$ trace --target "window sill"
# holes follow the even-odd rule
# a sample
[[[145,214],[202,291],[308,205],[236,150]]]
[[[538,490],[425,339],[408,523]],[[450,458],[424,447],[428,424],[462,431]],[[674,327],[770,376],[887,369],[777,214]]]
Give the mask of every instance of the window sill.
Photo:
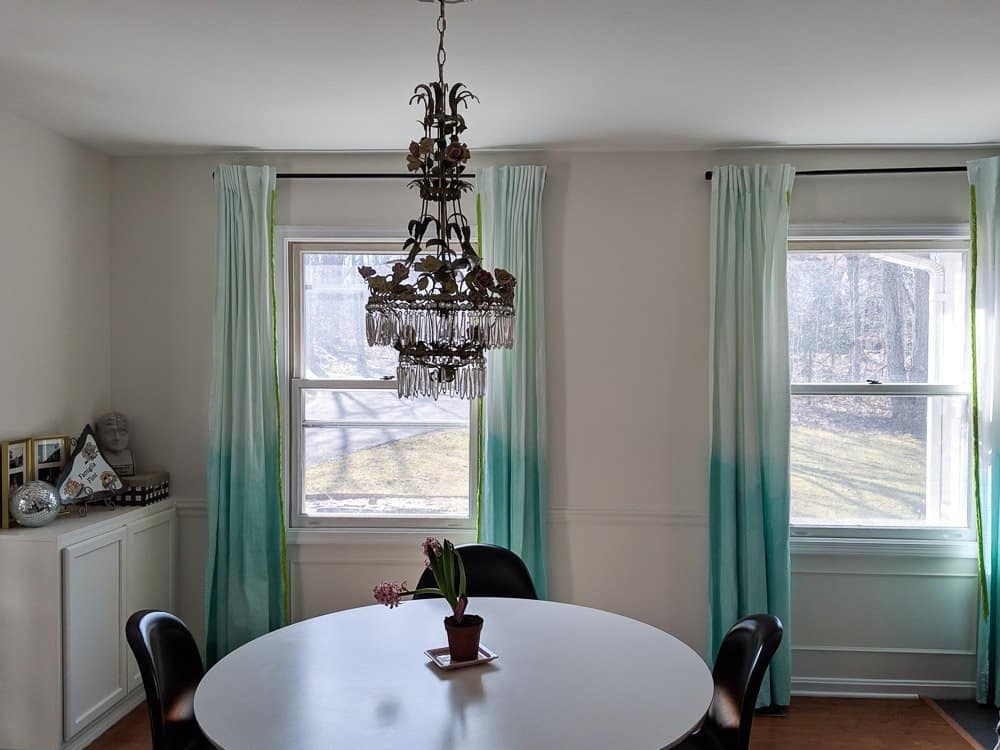
[[[953,531],[947,530],[951,537],[939,536],[935,538],[883,538],[852,536],[814,536],[804,534],[793,529],[790,544],[790,551],[793,556],[812,555],[898,557],[977,558],[977,545],[975,539],[956,538]]]
[[[324,527],[302,528],[294,527],[286,529],[286,540],[288,545],[308,545],[312,544],[333,545],[419,545],[427,536],[446,537],[459,544],[476,542],[477,532],[475,528],[400,528]]]

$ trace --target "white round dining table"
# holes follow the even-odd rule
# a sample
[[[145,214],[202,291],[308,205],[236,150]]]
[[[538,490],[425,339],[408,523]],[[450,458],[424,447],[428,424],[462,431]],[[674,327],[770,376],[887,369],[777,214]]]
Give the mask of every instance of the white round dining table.
[[[712,700],[713,682],[704,660],[678,639],[650,625],[606,611],[560,603],[516,599],[474,598],[468,610],[483,617],[482,644],[500,656],[487,664],[442,672],[423,652],[447,645],[442,619],[450,611],[442,599],[407,601],[393,611],[377,605],[320,616],[274,631],[232,652],[206,672],[193,700],[197,721],[210,740],[223,750],[382,750],[450,750],[463,747],[478,750],[658,750],[675,746],[699,726]]]

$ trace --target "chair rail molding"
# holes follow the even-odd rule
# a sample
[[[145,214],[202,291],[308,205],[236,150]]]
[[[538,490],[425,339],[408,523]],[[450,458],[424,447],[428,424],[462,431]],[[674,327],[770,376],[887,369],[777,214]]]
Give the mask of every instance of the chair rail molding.
[[[207,499],[193,498],[175,498],[174,500],[178,517],[207,517],[208,507]]]
[[[665,526],[707,526],[708,520],[707,514],[681,511],[669,511],[614,509],[591,509],[564,507],[549,507],[550,521],[562,523],[582,523],[595,525],[634,526],[660,525]]]

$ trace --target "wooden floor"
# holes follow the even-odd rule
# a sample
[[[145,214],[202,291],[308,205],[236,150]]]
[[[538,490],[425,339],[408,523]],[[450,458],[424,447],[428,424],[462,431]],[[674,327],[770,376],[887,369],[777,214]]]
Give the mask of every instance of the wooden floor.
[[[751,746],[753,750],[969,750],[980,747],[948,722],[932,703],[921,700],[866,700],[807,698],[795,698],[788,716],[783,718],[759,717],[754,720]],[[91,750],[151,750],[146,710],[144,704],[134,711],[91,746]]]
[[[952,724],[933,703],[922,700],[879,700],[857,699],[794,698],[788,716],[783,718],[759,717],[754,721],[751,739],[751,750],[879,750],[892,748],[896,750],[981,750],[980,746],[960,729]]]

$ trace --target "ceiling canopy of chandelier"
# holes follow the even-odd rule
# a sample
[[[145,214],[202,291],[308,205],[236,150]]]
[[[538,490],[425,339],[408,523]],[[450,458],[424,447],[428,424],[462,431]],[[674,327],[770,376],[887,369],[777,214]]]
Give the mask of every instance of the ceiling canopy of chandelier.
[[[409,145],[408,169],[417,175],[409,186],[418,188],[422,202],[420,215],[408,223],[409,237],[402,248],[406,256],[393,264],[390,274],[382,275],[368,265],[358,268],[370,291],[365,313],[367,339],[370,346],[393,346],[399,353],[396,379],[400,398],[451,396],[470,400],[485,395],[485,350],[513,347],[515,278],[504,269],[486,270],[472,243],[470,223],[462,211],[461,196],[473,187],[464,175],[470,152],[462,137],[467,125],[459,110],[478,98],[461,83],[450,85],[444,82],[445,3],[455,0],[439,0],[438,80],[417,86],[409,102],[423,105],[423,136]]]

